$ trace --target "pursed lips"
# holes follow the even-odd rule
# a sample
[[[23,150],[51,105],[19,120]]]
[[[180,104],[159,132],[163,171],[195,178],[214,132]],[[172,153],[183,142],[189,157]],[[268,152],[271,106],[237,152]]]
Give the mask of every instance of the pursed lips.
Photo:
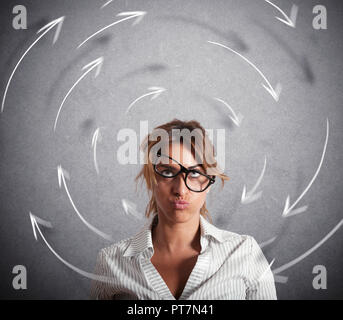
[[[189,204],[187,201],[183,200],[175,200],[171,203],[173,203],[173,207],[176,209],[178,209],[182,210],[187,208]]]

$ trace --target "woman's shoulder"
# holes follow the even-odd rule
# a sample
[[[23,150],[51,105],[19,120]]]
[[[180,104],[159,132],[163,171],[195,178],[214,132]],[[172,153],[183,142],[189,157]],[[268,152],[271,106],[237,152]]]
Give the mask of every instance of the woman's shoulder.
[[[209,235],[216,239],[221,243],[230,244],[234,243],[235,244],[245,244],[250,242],[252,237],[249,235],[232,231],[225,229],[221,226],[219,226],[211,221],[211,222],[205,219],[201,219],[202,231],[203,235]]]
[[[227,241],[231,241],[240,242],[249,243],[252,241],[253,237],[247,234],[243,234],[222,229],[222,235],[223,239]]]
[[[101,252],[109,257],[113,257],[117,255],[119,257],[126,256],[127,252],[131,252],[133,250],[141,249],[141,242],[149,242],[148,238],[151,237],[151,233],[150,229],[152,221],[151,218],[146,220],[143,226],[142,226],[132,235],[116,242],[102,249],[101,248]]]
[[[241,245],[245,245],[251,247],[257,244],[257,242],[253,236],[248,234],[235,232],[224,229],[218,228],[217,226],[217,228],[221,233],[221,237],[224,243],[225,242],[231,242],[236,243]]]

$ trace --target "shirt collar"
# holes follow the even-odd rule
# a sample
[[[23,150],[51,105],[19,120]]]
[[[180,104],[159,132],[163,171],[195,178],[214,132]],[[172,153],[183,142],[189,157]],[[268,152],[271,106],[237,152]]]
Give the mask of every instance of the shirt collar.
[[[131,238],[128,246],[125,250],[123,254],[125,256],[135,256],[143,253],[150,250],[150,256],[152,256],[153,251],[152,234],[151,230],[153,225],[157,222],[157,218],[156,213],[151,219],[150,217],[145,224],[137,234]],[[206,249],[208,242],[209,238],[212,237],[219,242],[223,242],[229,239],[224,234],[224,230],[219,229],[208,221],[200,214],[201,244],[201,253]]]

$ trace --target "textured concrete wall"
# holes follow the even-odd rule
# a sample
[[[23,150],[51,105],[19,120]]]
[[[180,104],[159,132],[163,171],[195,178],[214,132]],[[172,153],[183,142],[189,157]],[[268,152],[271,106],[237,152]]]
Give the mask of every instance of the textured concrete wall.
[[[143,213],[149,197],[142,187],[135,191],[134,179],[140,168],[140,164],[120,165],[117,160],[117,150],[124,143],[117,140],[117,133],[124,128],[130,128],[139,134],[140,121],[148,120],[149,130],[174,118],[186,120],[196,119],[207,129],[225,129],[225,172],[231,178],[222,191],[218,182],[208,196],[208,207],[215,225],[231,231],[254,236],[260,244],[275,237],[275,240],[262,248],[268,260],[276,259],[271,269],[279,268],[305,253],[330,233],[341,221],[342,177],[342,58],[342,5],[340,1],[320,1],[327,9],[327,30],[316,30],[312,27],[314,0],[273,1],[288,15],[293,3],[299,7],[295,29],[274,18],[283,16],[277,9],[263,1],[242,0],[222,1],[205,0],[161,1],[115,0],[101,9],[106,0],[82,1],[23,0],[20,4],[26,6],[28,29],[16,31],[12,26],[14,1],[1,1],[0,38],[1,99],[12,73],[25,52],[39,36],[36,32],[52,20],[65,16],[57,42],[52,45],[56,28],[49,31],[26,54],[12,77],[0,118],[0,252],[1,298],[28,299],[87,299],[90,281],[67,266],[53,254],[39,234],[35,242],[29,212],[51,223],[53,228],[40,227],[45,239],[60,257],[81,270],[92,272],[98,250],[112,242],[102,238],[100,232],[113,236],[111,241],[118,241],[135,234],[144,222]],[[343,297],[341,266],[343,233],[341,228],[309,255],[279,274],[288,277],[287,283],[277,283],[278,299],[335,299]],[[128,11],[144,11],[148,12],[137,25],[132,26],[133,18],[106,29],[77,49],[79,44],[96,31],[122,18],[116,14]],[[100,57],[104,59],[100,72],[95,79],[95,68],[81,79],[66,100],[60,112],[55,132],[53,126],[61,103],[70,89],[85,72],[82,67]],[[19,264],[27,267],[28,289],[15,291],[12,286],[12,267]],[[256,191],[262,191],[261,197],[248,204],[240,203],[244,185],[251,191],[262,172],[266,157],[265,173]],[[327,290],[315,290],[311,282],[315,276],[312,272],[315,265],[325,265],[327,272]],[[306,211],[285,217],[281,216],[288,194],[291,205],[307,190],[293,209],[309,206]],[[136,99],[149,92],[148,88],[154,86],[166,88],[155,100],[148,96],[138,100],[126,115],[127,108]],[[275,88],[278,82],[283,86],[278,102],[262,86],[267,81]],[[224,99],[243,120],[238,128],[230,118],[232,111],[213,97]],[[60,164],[69,175],[59,189],[57,168]],[[99,131],[96,154],[99,174],[95,166],[92,139],[98,127]],[[133,209],[126,215],[121,199],[130,201],[140,216],[135,218]],[[248,61],[233,52],[207,41],[223,44],[245,57]],[[84,220],[80,219],[73,207],[70,198]],[[329,123],[329,135],[326,145],[327,123]]]

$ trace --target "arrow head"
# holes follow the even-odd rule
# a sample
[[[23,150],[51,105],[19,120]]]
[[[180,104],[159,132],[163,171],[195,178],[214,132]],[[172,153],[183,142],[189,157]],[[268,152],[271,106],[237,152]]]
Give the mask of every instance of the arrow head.
[[[237,116],[237,117],[228,116],[230,117],[230,118],[234,123],[237,127],[241,127],[240,126],[244,117],[240,112]]]
[[[269,95],[270,93],[276,102],[280,101],[279,100],[279,97],[282,90],[282,87],[280,83],[278,83],[275,88],[274,90],[274,88],[270,86],[270,87],[263,84],[262,85],[269,93]]]
[[[38,223],[46,227],[52,228],[52,224],[48,221],[42,219],[34,215],[30,212],[29,213],[30,219],[33,231],[34,236],[36,240],[37,241],[38,241],[37,236],[36,229],[40,230],[39,229]]]
[[[291,19],[287,17],[287,20],[285,20],[279,17],[275,16],[276,19],[285,24],[293,28],[295,28],[295,25],[292,20],[289,20]]]
[[[255,201],[261,197],[262,193],[262,191],[257,192],[259,193],[254,194],[250,194],[250,192],[246,192],[248,193],[244,194],[244,198],[243,199],[243,195],[242,193],[242,198],[241,203],[246,204],[251,203]],[[245,191],[244,189],[243,192]]]
[[[161,93],[166,92],[164,91],[168,90],[162,87],[150,87],[147,89],[154,91],[151,93],[154,93],[151,98],[151,100],[153,100],[158,97]]]
[[[57,168],[58,174],[58,180],[59,186],[61,189],[62,179],[65,183],[65,179],[66,177],[69,181],[70,180],[70,176],[68,172],[59,165]]]
[[[142,11],[131,11],[127,12],[122,12],[116,15],[119,16],[130,16],[128,17],[133,18],[137,17],[133,23],[132,26],[133,26],[139,23],[143,18],[146,14],[148,12]]]
[[[57,30],[56,28],[55,34],[53,39],[53,43],[54,45],[59,36],[65,16],[63,16],[59,18],[54,20],[47,24],[37,31],[37,34],[41,33],[42,31],[46,30],[46,32],[47,32],[57,25]]]
[[[307,210],[308,206],[303,206],[297,209],[293,210],[292,211],[292,206],[290,209],[289,202],[290,204],[290,199],[289,194],[286,200],[284,209],[282,215],[284,217],[286,217],[301,213]]]
[[[225,101],[219,98],[214,97],[216,98],[213,99],[222,103],[230,110],[233,115],[234,116],[231,116],[229,115],[230,118],[234,123],[237,127],[239,127],[241,123],[243,118],[244,118],[242,114],[240,112],[237,116],[234,111],[229,104]]]
[[[287,217],[298,214],[304,212],[308,209],[308,206],[303,206],[297,209],[284,212],[283,214],[284,218],[286,215]]]
[[[247,204],[255,201],[262,196],[262,191],[259,191],[259,192],[255,194],[251,194],[251,192],[247,192],[246,190],[246,186],[244,184],[244,186],[241,199],[241,203],[243,204]]]
[[[298,6],[297,6],[294,4],[293,3],[291,10],[290,17],[289,17],[285,15],[286,20],[285,20],[281,18],[277,17],[275,18],[282,22],[291,27],[294,28],[296,27],[296,22],[298,10]]]
[[[88,71],[93,70],[91,69],[97,68],[95,75],[95,78],[99,75],[104,59],[103,57],[99,57],[86,65],[82,68],[82,70],[89,69]]]

